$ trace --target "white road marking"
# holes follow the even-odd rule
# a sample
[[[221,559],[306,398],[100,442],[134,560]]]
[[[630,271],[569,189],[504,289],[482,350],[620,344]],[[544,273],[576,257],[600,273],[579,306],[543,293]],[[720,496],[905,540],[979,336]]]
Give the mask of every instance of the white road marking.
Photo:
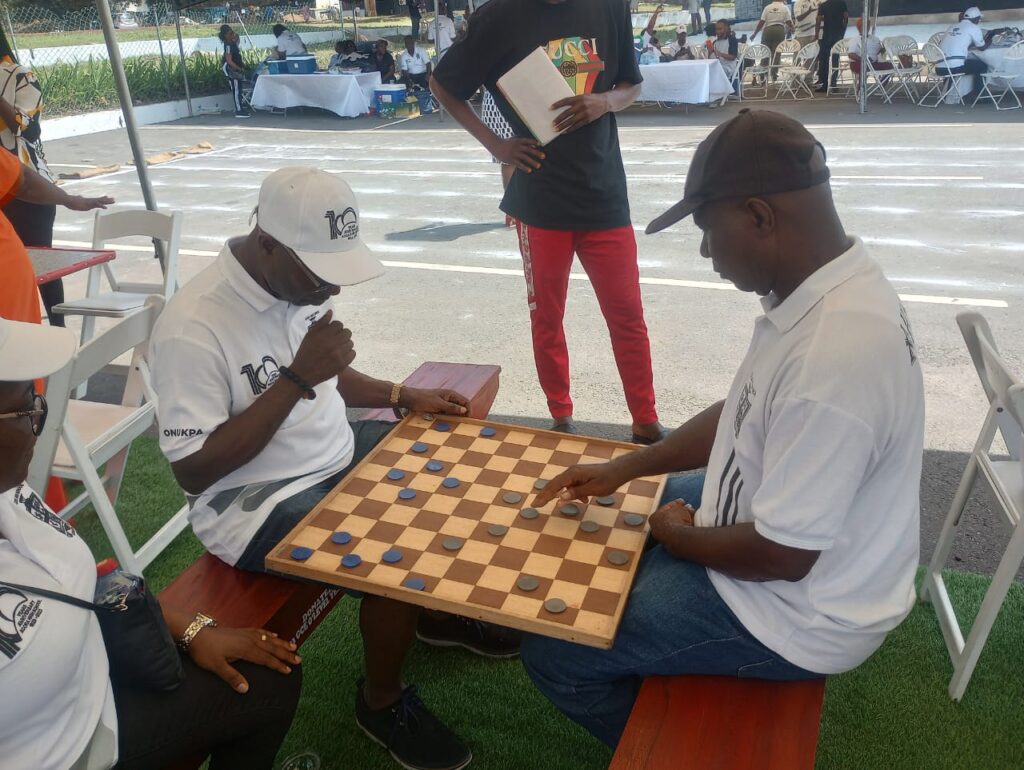
[[[438,272],[451,272],[467,274],[496,275],[523,278],[523,271],[515,269],[460,265],[447,265],[432,263],[381,260],[383,265],[390,268],[411,269]],[[899,294],[904,302],[931,304],[999,308],[1009,308],[1007,301],[965,297],[950,297],[910,294]],[[640,277],[640,284],[647,285],[722,291],[738,291],[731,283],[648,277]],[[387,244],[369,244],[372,250],[397,252],[422,251],[420,247],[410,247]],[[179,249],[181,255],[213,258],[218,256],[219,252],[189,249]],[[73,241],[55,240],[53,245],[76,248],[89,248],[91,243],[83,241]],[[152,248],[147,246],[119,245],[117,249],[126,251],[151,252]],[[580,281],[590,281],[586,274],[572,273],[569,278]]]

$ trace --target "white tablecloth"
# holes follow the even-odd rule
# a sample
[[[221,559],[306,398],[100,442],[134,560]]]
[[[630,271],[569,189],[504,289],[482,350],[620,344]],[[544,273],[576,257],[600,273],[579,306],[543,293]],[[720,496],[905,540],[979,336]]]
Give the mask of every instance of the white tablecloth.
[[[282,109],[302,106],[326,109],[342,117],[354,117],[368,113],[374,86],[380,84],[380,73],[356,74],[315,73],[299,75],[262,75],[257,80],[252,99],[253,107],[259,109],[277,108]]]
[[[716,59],[684,61],[639,66],[643,79],[640,101],[702,104],[717,101],[732,93],[731,85],[720,62]]]

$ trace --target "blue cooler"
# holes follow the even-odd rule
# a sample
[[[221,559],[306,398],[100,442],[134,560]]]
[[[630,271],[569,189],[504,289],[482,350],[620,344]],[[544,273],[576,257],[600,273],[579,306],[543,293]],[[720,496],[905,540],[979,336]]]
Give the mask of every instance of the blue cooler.
[[[374,91],[374,105],[378,114],[382,117],[393,117],[396,109],[399,105],[403,104],[407,96],[407,90],[404,85],[394,84],[387,84],[376,87]]]
[[[317,72],[317,64],[315,55],[304,55],[300,56],[289,56],[285,61],[287,65],[287,72],[290,74],[311,74]]]
[[[272,75],[286,74],[288,73],[287,60],[276,60],[272,59],[267,61],[268,73]]]

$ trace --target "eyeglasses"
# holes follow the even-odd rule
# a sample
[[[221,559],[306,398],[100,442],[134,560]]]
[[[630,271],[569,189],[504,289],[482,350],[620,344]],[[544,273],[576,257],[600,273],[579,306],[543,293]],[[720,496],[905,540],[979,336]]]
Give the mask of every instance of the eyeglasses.
[[[9,413],[0,414],[0,420],[5,419],[17,419],[26,418],[30,419],[31,423],[32,434],[37,437],[40,435],[44,427],[48,413],[48,406],[45,398],[39,394],[34,394],[33,399],[33,408],[29,410],[25,410]]]

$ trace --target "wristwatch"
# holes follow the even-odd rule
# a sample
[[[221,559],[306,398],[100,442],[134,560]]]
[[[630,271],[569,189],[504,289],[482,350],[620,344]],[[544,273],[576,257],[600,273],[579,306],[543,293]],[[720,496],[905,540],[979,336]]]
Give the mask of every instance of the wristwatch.
[[[202,613],[197,613],[194,619],[186,629],[180,640],[178,640],[177,645],[183,652],[187,652],[195,638],[205,627],[217,627],[217,620]]]

